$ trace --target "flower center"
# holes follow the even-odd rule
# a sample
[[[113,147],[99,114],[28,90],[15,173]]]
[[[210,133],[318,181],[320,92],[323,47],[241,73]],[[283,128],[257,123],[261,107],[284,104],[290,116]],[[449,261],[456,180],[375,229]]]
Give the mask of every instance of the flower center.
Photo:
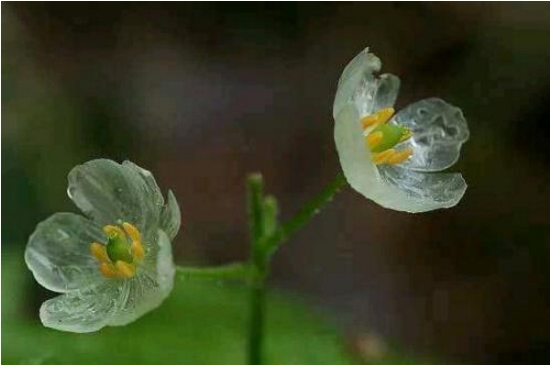
[[[106,225],[103,229],[107,237],[107,243],[105,244],[94,242],[90,244],[90,252],[99,263],[99,269],[102,275],[108,278],[129,278],[134,276],[136,272],[136,264],[143,260],[144,250],[141,241],[141,233],[136,227],[129,223],[124,222],[121,227],[114,225]],[[131,243],[127,242],[129,237]]]
[[[365,145],[373,154],[373,161],[376,165],[383,164],[397,164],[402,162],[412,155],[412,148],[406,148],[397,150],[392,147],[409,139],[413,135],[408,128],[394,125],[387,123],[394,114],[394,108],[384,108],[375,113],[362,118],[361,121],[365,136]]]

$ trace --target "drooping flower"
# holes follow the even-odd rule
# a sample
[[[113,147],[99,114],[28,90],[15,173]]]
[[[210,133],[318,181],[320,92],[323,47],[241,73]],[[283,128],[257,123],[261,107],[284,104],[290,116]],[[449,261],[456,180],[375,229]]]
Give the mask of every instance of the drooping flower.
[[[393,107],[397,97],[400,84],[399,78],[391,74],[373,75],[381,70],[381,60],[367,49],[354,58],[345,68],[340,78],[333,106],[333,116],[335,120],[335,142],[344,174],[350,185],[361,194],[384,207],[400,211],[419,212],[452,207],[460,201],[466,189],[466,184],[460,173],[444,173],[438,172],[451,166],[459,159],[461,145],[469,139],[469,131],[462,110],[440,99],[435,98],[425,99],[412,104],[395,114]]]
[[[171,242],[179,230],[181,217],[179,207],[172,192],[168,191],[166,203],[151,173],[128,161],[119,164],[111,160],[99,159],[87,162],[72,169],[68,176],[68,195],[87,217],[72,213],[57,213],[40,223],[29,239],[25,253],[25,261],[38,283],[48,289],[62,294],[43,303],[40,309],[40,318],[44,326],[71,332],[94,332],[106,326],[126,325],[159,306],[172,290],[175,271],[172,255]]]

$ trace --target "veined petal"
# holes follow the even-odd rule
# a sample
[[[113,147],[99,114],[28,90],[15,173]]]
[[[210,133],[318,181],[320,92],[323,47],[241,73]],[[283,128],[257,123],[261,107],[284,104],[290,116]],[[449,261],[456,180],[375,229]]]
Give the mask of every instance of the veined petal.
[[[377,89],[374,98],[374,105],[372,111],[373,113],[381,109],[389,107],[393,107],[396,101],[399,92],[400,84],[400,79],[396,76],[392,74],[382,74],[377,80]]]
[[[172,255],[172,248],[168,237],[165,232],[159,230],[156,242],[158,246],[156,254],[146,258],[146,262],[142,266],[138,267],[138,273],[135,277],[125,280],[120,295],[117,300],[117,310],[111,318],[108,324],[113,326],[125,325],[134,321],[146,313],[156,308],[167,298],[173,287],[175,271]]]
[[[130,222],[140,230],[145,237],[144,241],[148,241],[150,235],[155,236],[160,214],[163,204],[163,199],[151,173],[128,162],[119,164],[111,160],[99,159],[87,162],[72,169],[68,177],[69,183],[68,194],[78,207],[101,226],[115,223]]]
[[[167,195],[167,199],[166,204],[163,208],[160,219],[160,228],[165,232],[171,242],[174,239],[178,232],[181,224],[181,215],[180,208],[174,195],[170,189]]]
[[[349,104],[355,104],[357,99],[366,99],[368,102],[372,97],[376,88],[376,82],[373,73],[379,71],[381,67],[381,60],[373,54],[368,52],[368,47],[352,59],[345,68],[338,82],[338,87],[333,106],[333,113],[334,119],[339,114],[342,108]],[[370,114],[368,110],[359,110],[361,113]]]
[[[120,289],[116,286],[114,282],[106,282],[101,285],[89,288],[85,290],[71,292],[46,301],[42,305],[40,309],[40,318],[44,326],[63,331],[82,333],[97,331],[107,325],[117,308],[117,299]]]
[[[138,173],[144,181],[148,189],[148,194],[150,195],[150,199],[154,201],[155,206],[159,206],[159,207],[164,205],[164,199],[161,191],[152,173],[147,170],[142,168],[129,160],[125,160],[121,165],[126,166],[132,169]]]
[[[427,174],[392,166],[376,167],[372,162],[372,156],[369,150],[365,147],[363,134],[359,121],[359,114],[353,106],[347,106],[341,110],[335,120],[335,142],[344,174],[351,187],[369,199],[384,207],[395,210],[411,212],[421,212],[454,206],[460,199],[464,193],[466,185],[460,174]]]
[[[379,167],[380,175],[391,185],[399,190],[402,196],[396,195],[392,199],[388,199],[384,204],[389,208],[411,212],[421,212],[444,208],[449,208],[455,206],[461,199],[464,194],[467,187],[466,183],[461,174],[457,173],[427,173],[415,171],[397,166],[385,165]]]
[[[333,107],[333,116],[336,117],[344,106],[351,104],[355,105],[361,117],[372,114],[383,108],[392,107],[396,100],[399,91],[400,81],[397,76],[390,74],[384,74],[377,78],[373,74],[381,69],[381,60],[373,54],[368,52],[368,47],[354,58],[346,67],[343,72],[338,84],[338,88]]]
[[[413,154],[402,166],[411,169],[422,171],[438,171],[448,168],[458,160],[462,144],[468,140],[469,136],[468,126],[461,110],[454,106],[440,99],[430,98],[411,104],[397,114],[394,119],[389,122],[410,128],[413,137],[404,142],[402,146],[412,148]]]
[[[97,284],[103,280],[98,270],[98,264],[90,253],[89,249],[91,242],[100,242],[104,237],[101,229],[92,222],[84,217],[71,213],[57,213],[37,225],[36,229],[29,239],[25,253],[25,261],[37,281],[47,289],[57,292],[65,292],[78,289],[82,289]]]

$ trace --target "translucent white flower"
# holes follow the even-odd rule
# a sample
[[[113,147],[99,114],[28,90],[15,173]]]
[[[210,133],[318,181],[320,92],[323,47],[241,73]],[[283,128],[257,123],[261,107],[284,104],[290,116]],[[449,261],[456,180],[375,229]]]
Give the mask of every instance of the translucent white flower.
[[[175,271],[172,255],[171,242],[179,230],[181,217],[179,207],[173,193],[169,190],[166,203],[151,173],[128,161],[119,164],[111,160],[99,159],[76,166],[68,175],[68,195],[87,217],[71,213],[57,213],[40,223],[30,237],[25,253],[25,261],[37,281],[45,288],[63,294],[43,303],[40,309],[40,319],[45,326],[60,330],[75,332],[94,332],[106,326],[118,326],[127,324],[160,305],[172,290]]]
[[[400,83],[399,78],[391,74],[373,75],[381,69],[381,60],[367,49],[353,59],[344,70],[340,78],[333,108],[335,123],[335,142],[344,174],[350,185],[358,192],[382,206],[399,211],[419,212],[452,207],[458,203],[466,190],[466,184],[460,173],[438,173],[458,161],[461,146],[469,137],[468,126],[461,110],[440,99],[432,98],[413,103],[394,115],[393,106],[396,100]]]

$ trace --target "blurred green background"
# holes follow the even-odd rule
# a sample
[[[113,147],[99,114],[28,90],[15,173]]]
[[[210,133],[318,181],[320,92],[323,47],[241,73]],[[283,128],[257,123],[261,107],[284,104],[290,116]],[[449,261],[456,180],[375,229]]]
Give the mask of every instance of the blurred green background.
[[[340,168],[333,142],[331,108],[337,80],[346,63],[366,45],[384,61],[383,71],[400,75],[402,86],[397,109],[422,98],[438,96],[464,109],[472,134],[455,169],[464,175],[470,187],[458,207],[415,216],[383,209],[348,189],[276,255],[270,286],[276,291],[270,304],[268,351],[272,364],[373,363],[405,364],[412,359],[438,358],[444,364],[549,364],[550,352],[550,5],[542,3],[230,3],[2,3],[2,347],[5,363],[60,364],[111,362],[205,364],[242,363],[246,315],[244,287],[180,282],[167,304],[134,325],[89,336],[66,335],[41,328],[36,315],[41,301],[53,295],[38,286],[24,267],[22,251],[36,224],[56,211],[77,211],[65,194],[67,172],[75,165],[94,158],[129,159],[154,172],[160,187],[173,189],[183,209],[183,229],[176,239],[175,252],[178,263],[219,264],[247,258],[244,180],[247,172],[262,171],[269,191],[277,196],[286,219],[329,181]],[[393,354],[387,344],[396,344],[405,357]]]

